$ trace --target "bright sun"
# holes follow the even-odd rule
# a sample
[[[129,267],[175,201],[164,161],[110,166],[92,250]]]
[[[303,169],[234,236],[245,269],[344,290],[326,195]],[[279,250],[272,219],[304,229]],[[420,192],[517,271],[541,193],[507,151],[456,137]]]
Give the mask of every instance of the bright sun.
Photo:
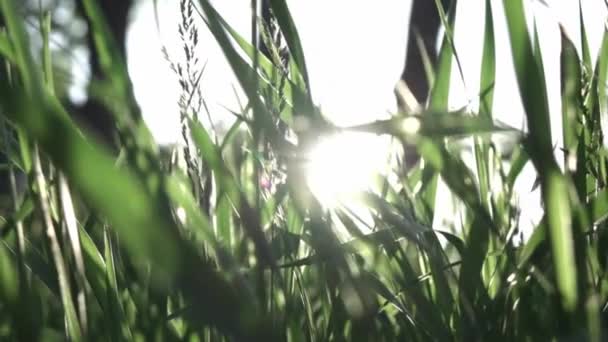
[[[383,166],[387,165],[387,158],[389,154],[389,140],[385,137],[381,137],[365,133],[342,133],[322,139],[310,152],[310,161],[306,167],[306,178],[308,185],[323,206],[333,207],[342,202],[352,199],[362,192],[370,189],[373,185],[375,176],[383,171]]]

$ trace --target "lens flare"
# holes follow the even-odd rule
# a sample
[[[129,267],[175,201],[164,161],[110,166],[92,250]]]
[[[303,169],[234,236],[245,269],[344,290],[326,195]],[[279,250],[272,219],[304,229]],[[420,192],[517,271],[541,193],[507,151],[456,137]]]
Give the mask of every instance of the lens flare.
[[[383,172],[383,169],[387,167],[387,162],[390,150],[390,138],[364,133],[347,132],[334,135],[324,138],[310,151],[309,161],[306,167],[306,178],[308,186],[323,206],[332,207],[343,201],[349,201],[362,192],[372,188],[375,176]]]

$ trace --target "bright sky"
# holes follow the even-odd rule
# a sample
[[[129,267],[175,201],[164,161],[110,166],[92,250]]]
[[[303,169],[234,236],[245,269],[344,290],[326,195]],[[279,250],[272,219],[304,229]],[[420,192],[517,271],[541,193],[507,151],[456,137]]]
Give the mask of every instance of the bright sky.
[[[301,36],[305,51],[315,100],[335,123],[345,125],[363,123],[387,114],[388,109],[394,111],[393,87],[399,79],[405,58],[409,7],[407,2],[394,0],[386,1],[386,6],[369,6],[367,2],[343,0],[326,1],[312,0],[308,1],[288,1]],[[157,38],[154,14],[153,1],[145,0],[138,3],[128,37],[129,68],[135,83],[135,90],[153,132],[161,143],[169,143],[179,139],[179,134],[167,129],[167,121],[175,120],[177,90],[177,79],[160,52],[161,43]],[[200,42],[198,51],[201,61],[199,66],[207,62],[202,82],[203,93],[211,104],[220,104],[234,110],[239,110],[233,88],[236,81],[212,36],[200,20],[195,20],[199,25]],[[180,19],[178,2],[171,0],[159,0],[161,42],[167,46],[171,60],[183,61],[182,44],[177,37],[177,27]],[[250,37],[250,19],[249,0],[214,1],[218,10],[243,37]],[[347,11],[336,20],[336,14],[348,7]]]
[[[352,0],[287,0],[300,33],[310,74],[313,97],[329,118],[339,125],[348,125],[366,122],[385,117],[396,108],[392,91],[402,71],[406,49],[410,1],[388,0],[375,2]],[[136,94],[152,132],[160,143],[171,143],[179,139],[178,109],[177,104],[179,88],[176,77],[163,58],[154,19],[153,0],[140,0],[128,37],[129,68],[132,75]],[[382,164],[386,143],[373,137],[345,137],[330,142],[320,149],[317,166],[311,166],[309,182],[327,197],[368,185],[370,173]],[[560,39],[558,22],[562,23],[580,50],[580,30],[578,24],[578,0],[547,0],[549,9],[538,1],[526,2],[530,29],[534,18],[537,22],[547,80],[554,141],[558,144],[561,133],[561,112],[559,66]],[[484,1],[458,1],[455,42],[464,73],[464,85],[454,64],[450,104],[453,109],[468,105],[475,109],[479,85],[481,58],[481,46],[485,16]],[[224,107],[239,111],[235,93],[243,98],[232,72],[203,23],[198,20],[200,39],[198,53],[201,60],[198,67],[207,62],[201,86],[216,122],[231,120]],[[497,48],[497,78],[495,87],[494,114],[496,118],[512,126],[525,129],[523,111],[514,76],[501,0],[492,0]],[[183,61],[183,51],[177,35],[179,16],[178,0],[158,0],[160,17],[160,36],[173,61]],[[528,228],[538,221],[541,212],[538,192],[530,192],[535,176],[533,168],[529,164],[516,184],[522,209],[521,227]],[[594,58],[598,52],[606,16],[604,0],[582,0],[591,50]],[[220,13],[245,37],[250,37],[250,0],[226,1],[214,1]],[[454,220],[457,204],[452,210],[446,205],[446,188],[441,186],[437,197],[446,210],[439,214],[434,226],[446,228]],[[343,178],[353,170],[358,170],[351,181]],[[338,184],[338,189],[328,188],[329,184]],[[340,165],[349,167],[347,172]]]

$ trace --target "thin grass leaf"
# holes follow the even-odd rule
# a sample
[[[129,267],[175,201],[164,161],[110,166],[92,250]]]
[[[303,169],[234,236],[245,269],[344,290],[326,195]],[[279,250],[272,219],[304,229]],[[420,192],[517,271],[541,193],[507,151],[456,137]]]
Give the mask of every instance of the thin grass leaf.
[[[575,257],[571,223],[572,225],[571,210],[568,201],[562,200],[560,195],[568,192],[567,185],[564,176],[557,174],[553,174],[548,177],[549,184],[547,198],[547,207],[548,217],[547,222],[550,229],[552,248],[554,255],[554,259],[557,276],[557,284],[563,299],[563,305],[566,310],[570,311],[575,310],[578,300],[576,257]]]
[[[284,75],[280,68],[272,63],[267,57],[262,54],[256,53],[256,48],[240,35],[219,15],[218,20],[222,23],[226,30],[239,46],[252,61],[257,58],[260,68],[265,73],[264,77],[258,74],[258,84],[262,87],[259,91],[263,92],[265,88],[270,88],[274,94],[282,95],[281,99],[284,100],[291,109],[288,116],[284,116],[288,112],[283,111],[280,116],[284,120],[289,124],[293,124],[293,115],[297,114],[300,115],[311,116],[315,114],[310,97],[307,94],[307,90],[300,87],[290,78]],[[281,75],[286,77],[286,81],[281,84],[279,90],[273,83],[273,75]],[[310,108],[305,111],[295,111],[294,107]],[[250,65],[251,73],[257,75]]]
[[[114,253],[114,249],[109,230],[104,227],[104,249],[105,273],[106,301],[104,304],[106,310],[111,313],[108,319],[110,329],[111,327],[110,335],[113,339],[132,338],[130,330],[127,326],[123,324],[124,320],[124,312],[119,294],[119,290],[117,276],[116,265]]]
[[[523,170],[526,164],[529,162],[530,158],[527,152],[522,148],[516,148],[514,152],[511,157],[509,170],[506,176],[506,182],[505,182],[509,189],[513,189],[515,183],[518,177]]]
[[[480,98],[480,114],[491,116],[493,108],[494,91],[496,75],[496,60],[494,27],[493,12],[491,2],[490,0],[485,0],[485,18],[484,33],[483,50],[480,79],[480,89],[482,94]]]
[[[91,24],[96,51],[99,57],[99,63],[105,75],[110,78],[117,95],[119,94],[124,95],[129,94],[130,82],[127,76],[126,64],[114,39],[110,28],[102,14],[103,12],[95,0],[83,0],[83,5]]]
[[[557,281],[561,296],[564,309],[573,310],[577,304],[576,266],[574,260],[574,245],[567,239],[572,235],[571,226],[570,201],[567,190],[569,186],[567,180],[561,175],[553,154],[546,89],[540,52],[533,53],[530,37],[527,31],[522,0],[515,1],[504,1],[505,11],[507,18],[516,74],[526,113],[529,132],[525,144],[527,150],[540,176],[542,197],[548,210],[547,214],[551,243],[557,276]],[[538,46],[537,36],[535,34],[536,44]]]
[[[590,47],[589,47],[587,30],[584,19],[583,14],[583,10],[582,1],[580,0],[578,2],[578,13],[579,21],[578,21],[580,29],[581,34],[580,39],[581,37],[582,62],[583,67],[588,76],[593,73],[593,68],[591,58]]]
[[[448,102],[449,98],[452,63],[454,56],[454,47],[450,38],[449,34],[445,34],[440,48],[434,82],[430,88],[427,106],[428,111],[439,113],[446,113],[448,110]],[[421,194],[425,201],[425,205],[427,208],[429,219],[432,220],[436,198],[436,194],[438,175],[432,172],[430,168],[424,168],[422,178],[424,180],[423,187]],[[446,33],[450,31],[454,21],[455,15],[451,14],[449,20],[446,20],[442,5],[436,1],[437,8],[441,15],[443,15],[443,23],[446,29]]]
[[[235,263],[231,256],[226,252],[226,248],[217,239],[208,218],[203,214],[189,190],[189,188],[185,182],[181,182],[177,177],[169,177],[166,184],[167,193],[174,206],[183,210],[184,214],[182,224],[190,228],[189,230],[194,233],[196,240],[208,244],[217,256],[220,263],[226,272],[235,272]]]
[[[417,48],[419,49],[421,58],[425,73],[426,80],[428,85],[432,87],[435,81],[435,73],[434,66],[431,60],[430,56],[423,39],[418,31],[419,30],[414,30],[413,34],[415,35],[416,43]]]
[[[62,213],[68,233],[71,249],[74,257],[76,268],[76,282],[79,287],[76,300],[81,325],[84,331],[88,331],[87,307],[85,294],[86,288],[86,274],[81,245],[79,235],[76,216],[71,194],[64,176],[60,176],[59,181],[59,190]]]
[[[237,181],[225,164],[217,147],[212,141],[206,131],[198,121],[190,120],[189,125],[194,141],[200,150],[203,158],[214,172],[215,176],[219,179],[220,186],[220,190],[229,197],[241,218],[245,228],[245,231],[255,244],[259,262],[265,265],[274,265],[274,260],[271,251],[260,224],[260,219],[247,200]],[[253,186],[260,186],[257,183]]]
[[[529,132],[526,145],[529,153],[538,171],[542,174],[545,170],[558,167],[553,157],[549,115],[545,81],[542,71],[542,64],[539,51],[535,56],[532,47],[532,42],[528,33],[522,0],[504,1],[514,64],[518,83],[524,106]]]
[[[460,111],[443,114],[432,112],[427,112],[415,115],[408,115],[404,117],[398,117],[386,120],[381,120],[352,127],[338,129],[338,131],[355,131],[379,134],[389,134],[401,138],[406,138],[426,137],[435,139],[456,137],[461,138],[469,136],[476,135],[499,133],[518,133],[515,129],[493,122],[492,119],[485,116],[473,116]]]
[[[428,109],[433,112],[441,113],[448,111],[448,104],[452,66],[452,62],[454,55],[454,49],[448,35],[446,34],[442,42],[438,58],[436,76],[429,95]]]
[[[308,95],[312,94],[310,87],[310,83],[303,50],[301,43],[300,38],[291,15],[286,1],[280,0],[270,0],[270,5],[274,13],[289,48],[290,53],[293,57],[293,60],[297,66],[297,69],[302,77],[302,81],[307,90]]]
[[[46,179],[42,170],[41,161],[37,146],[34,146],[33,158],[34,178],[39,191],[37,195],[43,219],[43,224],[49,243],[49,247],[54,265],[57,271],[60,294],[64,311],[66,327],[66,332],[70,339],[77,341],[82,340],[87,333],[86,306],[84,293],[80,291],[78,304],[73,300],[70,281],[68,273],[68,265],[65,261],[67,253],[61,249],[55,226],[51,217],[51,199]],[[43,39],[43,67],[44,85],[48,90],[50,95],[54,95],[52,64],[48,39],[51,27],[50,16],[45,17],[41,14],[41,28]],[[81,253],[79,244],[73,246],[76,258],[80,263],[77,277],[80,281],[80,290],[84,291],[84,272]],[[72,241],[77,240],[76,223],[73,214],[73,209],[70,202],[71,215],[65,218]],[[80,307],[77,314],[76,306]],[[63,197],[69,196],[63,193]]]
[[[42,213],[43,226],[48,240],[48,247],[50,251],[51,257],[57,271],[58,282],[59,284],[60,296],[65,317],[66,333],[71,340],[79,341],[83,340],[83,331],[77,315],[72,295],[70,280],[64,254],[61,248],[51,214],[50,203],[50,197],[48,193],[48,186],[42,170],[40,159],[37,150],[33,153],[34,157],[34,167],[35,179],[38,190],[38,196],[39,206]]]
[[[567,170],[572,171],[576,170],[576,163],[572,164],[572,159],[576,158],[577,142],[577,136],[580,129],[577,119],[579,119],[579,111],[582,105],[581,93],[582,95],[581,82],[582,76],[580,66],[580,60],[573,44],[566,35],[563,27],[561,27],[562,41],[561,66],[562,78],[562,104],[563,112],[562,116],[563,124],[564,158],[564,164]],[[574,180],[575,184],[579,178],[575,178]],[[577,188],[582,188],[578,185]]]
[[[2,298],[2,302],[13,308],[18,304],[19,289],[18,272],[17,266],[10,256],[9,252],[4,244],[0,244],[0,263],[3,265],[0,268],[0,298]]]
[[[36,278],[58,298],[60,298],[60,293],[57,274],[54,266],[48,263],[46,258],[36,247],[32,245],[30,241],[26,241],[26,253],[23,258],[22,261],[32,275]],[[18,260],[17,253],[6,241],[2,241],[3,248],[4,248],[10,253],[9,255],[16,263]]]
[[[597,89],[596,89],[598,96],[599,114],[602,125],[602,134],[604,129],[608,128],[608,53],[608,30],[604,28],[602,43],[598,57],[596,69],[597,77]]]
[[[461,79],[466,89],[466,85],[463,71],[458,52],[455,47],[453,36],[453,32],[455,19],[456,15],[457,1],[450,2],[451,6],[448,10],[449,16],[447,15],[441,0],[435,0],[435,2],[441,22],[445,30],[444,36],[444,40],[441,44],[447,43],[450,45],[450,49],[457,66],[459,73]],[[440,54],[440,61],[441,59],[441,52]],[[449,64],[451,65],[451,61]]]
[[[14,63],[16,62],[16,58],[14,53],[8,36],[6,32],[0,32],[0,54],[4,56],[7,60]]]
[[[0,3],[1,13],[5,22],[12,45],[13,54],[25,88],[29,94],[36,90],[36,85],[41,84],[40,79],[39,69],[34,67],[33,58],[29,51],[30,47],[28,38],[22,26],[21,15],[17,14],[17,8],[12,0],[4,0]]]

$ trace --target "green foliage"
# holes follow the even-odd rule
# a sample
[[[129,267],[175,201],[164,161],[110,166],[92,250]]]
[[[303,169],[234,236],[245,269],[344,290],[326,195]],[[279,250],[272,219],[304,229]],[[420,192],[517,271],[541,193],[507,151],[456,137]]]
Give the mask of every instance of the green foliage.
[[[551,132],[546,87],[537,33],[527,31],[522,0],[504,1],[513,58],[529,130],[525,135],[494,122],[492,112],[496,69],[493,8],[487,0],[479,113],[447,111],[453,60],[460,66],[452,35],[456,7],[444,8],[436,1],[446,31],[427,104],[421,113],[395,113],[391,119],[348,128],[332,127],[312,103],[304,50],[285,1],[270,1],[275,23],[292,54],[284,65],[275,45],[267,57],[231,28],[207,0],[181,2],[184,21],[199,13],[219,44],[249,99],[229,131],[221,137],[195,120],[201,107],[191,102],[198,90],[196,77],[182,75],[184,144],[172,148],[177,160],[162,154],[140,116],[124,63],[94,0],[84,0],[106,82],[100,87],[115,118],[120,154],[114,155],[77,127],[54,91],[49,18],[41,14],[41,36],[45,46],[40,66],[33,55],[14,0],[0,0],[0,13],[6,26],[0,29],[0,115],[11,191],[0,229],[0,340],[99,340],[276,341],[513,340],[578,339],[598,341],[606,339],[604,308],[608,302],[608,255],[606,159],[601,121],[606,119],[606,81],[608,70],[608,34],[604,37],[597,65],[592,67],[584,29],[582,59],[565,33],[561,41],[563,132]],[[360,194],[373,220],[368,232],[349,207],[322,208],[306,185],[304,172],[309,144],[320,135],[356,131],[392,136],[397,142],[415,146],[422,159],[409,169],[395,167],[393,181],[379,176],[380,190]],[[530,238],[520,246],[512,241],[518,229],[518,208],[513,204],[514,184],[528,160],[538,171],[545,215]],[[436,189],[440,179],[463,204],[462,222],[457,233],[433,230]],[[512,155],[499,155],[494,134],[521,136]],[[554,156],[551,135],[563,134],[564,171]],[[458,147],[472,140],[476,165],[466,164]],[[19,192],[14,177],[21,172],[28,176],[27,186]],[[305,130],[294,123],[303,117],[311,124]],[[187,43],[187,50],[196,45],[193,32]],[[341,228],[349,232],[347,240],[336,232]],[[265,44],[274,44],[267,31]]]

